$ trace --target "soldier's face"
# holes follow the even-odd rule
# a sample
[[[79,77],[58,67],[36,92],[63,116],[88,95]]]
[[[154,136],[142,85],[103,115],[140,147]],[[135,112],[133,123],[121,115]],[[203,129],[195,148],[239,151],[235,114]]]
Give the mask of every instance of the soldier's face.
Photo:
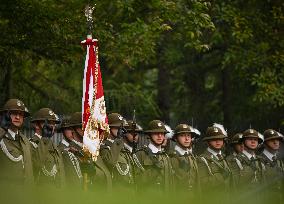
[[[110,129],[112,136],[117,137],[118,129],[118,128],[113,127],[111,128]]]
[[[134,135],[131,133],[126,133],[127,140],[132,143],[133,141],[137,143],[138,139],[138,134],[134,133],[136,134]]]
[[[224,140],[222,139],[215,139],[213,140],[209,140],[208,142],[209,146],[213,148],[213,149],[220,150],[223,146],[224,144]]]
[[[191,146],[192,138],[191,134],[189,133],[182,133],[177,136],[177,141],[182,147],[189,148]]]
[[[245,146],[248,147],[248,148],[253,150],[257,148],[258,144],[258,139],[256,138],[246,138],[244,142]]]
[[[84,133],[82,129],[82,127],[77,127],[75,128],[77,133],[78,133],[80,137],[83,137]]]
[[[63,135],[68,139],[71,141],[72,139],[73,141],[73,133],[72,135],[73,130],[69,128],[65,128],[63,131]]]
[[[241,153],[244,149],[244,145],[242,144],[235,144],[234,147],[235,152],[237,153]]]
[[[163,133],[152,133],[151,136],[152,141],[157,145],[162,145],[162,144],[165,139],[165,134]]]
[[[265,142],[266,146],[272,150],[276,151],[279,150],[280,146],[280,142],[279,139],[273,139],[269,140]]]
[[[24,119],[24,112],[20,111],[11,111],[10,114],[12,125],[18,128],[20,128],[22,126]]]

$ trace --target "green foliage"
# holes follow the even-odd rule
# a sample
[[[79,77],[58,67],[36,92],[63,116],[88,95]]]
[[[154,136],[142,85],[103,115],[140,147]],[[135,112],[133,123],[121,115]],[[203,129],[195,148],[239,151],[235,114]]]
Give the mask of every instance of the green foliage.
[[[190,122],[192,117],[201,130],[213,122],[223,122],[238,129],[245,128],[252,124],[261,129],[268,127],[279,128],[283,120],[284,106],[284,89],[283,18],[283,3],[279,1],[253,1],[234,0],[228,1],[174,0],[120,0],[116,1],[107,0],[91,2],[95,4],[93,36],[99,39],[99,53],[108,112],[120,112],[131,119],[133,108],[137,110],[137,117],[143,125],[153,118],[163,119],[161,113],[169,112],[171,125],[181,122]],[[87,29],[83,11],[87,1],[75,0],[61,1],[47,0],[43,1],[33,0],[21,0],[11,1],[5,0],[1,2],[0,15],[0,64],[1,68],[0,83],[0,106],[8,97],[20,97],[33,112],[44,106],[51,107],[60,114],[70,113],[81,109],[82,85],[85,51],[79,43],[85,38]],[[161,100],[169,100],[170,107],[165,110],[157,105],[158,101],[160,86],[166,86],[170,97]],[[158,83],[161,67],[166,68],[168,78],[164,83]]]

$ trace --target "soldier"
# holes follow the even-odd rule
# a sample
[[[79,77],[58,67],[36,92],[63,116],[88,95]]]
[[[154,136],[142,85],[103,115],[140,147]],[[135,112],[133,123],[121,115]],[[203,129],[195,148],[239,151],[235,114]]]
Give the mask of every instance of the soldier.
[[[63,160],[62,155],[56,145],[52,142],[51,137],[53,136],[55,129],[55,125],[60,122],[58,116],[49,108],[42,108],[35,113],[31,121],[33,127],[35,132],[30,141],[33,147],[33,162],[35,177],[35,182],[40,185],[49,185],[54,186],[61,187],[65,185],[65,176]]]
[[[236,156],[244,150],[244,144],[242,142],[242,135],[243,137],[242,133],[239,133],[235,134],[232,138],[231,137],[229,142],[231,147],[232,147],[233,151],[231,155],[234,157]]]
[[[73,138],[73,131],[72,127],[73,123],[66,119],[64,119],[61,124],[59,131],[63,133],[63,138],[59,145],[58,144],[58,148],[61,152],[62,153],[65,170],[66,179],[66,183],[69,188],[77,188],[81,186],[82,184],[82,174],[80,165],[79,160],[75,155],[73,152],[76,151],[71,145],[70,143],[72,142]],[[71,121],[74,121],[73,117],[72,119],[71,117]]]
[[[95,191],[106,191],[110,192],[112,189],[112,184],[110,172],[109,172],[107,167],[103,161],[100,155],[98,156],[96,161],[94,162],[88,156],[84,154],[83,149],[83,138],[84,134],[82,128],[82,112],[76,112],[71,115],[70,120],[68,127],[72,130],[72,141],[70,142],[70,146],[69,151],[73,153],[79,160],[82,173],[84,178],[83,179],[84,189],[91,189]]]
[[[197,136],[193,128],[186,124],[179,124],[175,129],[173,138],[176,142],[174,149],[175,151],[170,155],[171,159],[171,163],[174,171],[174,180],[178,191],[183,191],[190,192],[190,196],[196,195],[199,191],[199,180],[198,169],[196,159],[192,152],[192,139]]]
[[[125,127],[129,126],[127,122],[120,114],[116,113],[112,113],[108,115],[108,121],[110,129],[110,135],[103,142],[100,149],[100,156],[101,154],[103,160],[107,165],[111,173],[116,164],[118,159],[119,153],[122,147],[123,147],[122,134],[124,134],[128,131],[126,131]],[[114,140],[118,139],[116,142]]]
[[[101,147],[101,154],[104,160],[108,165],[110,171],[112,172],[113,182],[116,188],[122,190],[129,190],[135,189],[134,174],[134,162],[132,158],[132,154],[133,150],[136,146],[138,139],[137,133],[139,130],[136,125],[136,124],[131,121],[131,125],[135,126],[133,131],[132,129],[124,118],[120,114],[116,113],[113,113],[108,116],[110,131],[110,136],[103,143]]]
[[[260,159],[256,154],[257,149],[259,144],[263,142],[263,140],[261,136],[256,130],[252,129],[247,129],[249,130],[244,131],[241,140],[244,145],[244,150],[236,156],[234,160],[231,160],[229,164],[232,171],[233,176],[236,190],[239,195],[243,195],[244,199],[246,199],[251,196],[254,196],[255,192],[260,189],[260,185],[263,180],[263,176],[264,166]]]
[[[134,193],[134,190],[136,190],[135,173],[135,166],[136,168],[135,162],[132,156],[135,151],[136,151],[138,139],[139,139],[138,134],[142,132],[142,131],[141,127],[131,120],[127,122],[126,131],[126,133],[120,138],[115,139],[115,143],[111,146],[111,150],[115,145],[119,146],[120,141],[123,145],[120,145],[121,149],[118,153],[118,158],[112,173],[113,173],[113,181],[121,190],[123,187],[130,192]],[[116,147],[117,151],[118,150],[120,149]]]
[[[61,141],[58,146],[58,148],[61,152],[65,150],[68,150],[70,147],[70,143],[71,143],[73,139],[72,128],[70,126],[70,121],[67,119],[63,119],[63,122],[62,120],[59,130],[58,128],[58,132],[61,132],[63,135],[63,137]]]
[[[154,120],[149,123],[148,128],[145,132],[150,137],[150,143],[146,146],[137,151],[133,158],[134,158],[138,167],[137,170],[137,179],[136,179],[140,189],[139,190],[155,190],[160,190],[163,192],[168,192],[172,189],[173,181],[173,172],[171,164],[169,157],[166,152],[162,149],[162,145],[164,141],[165,137],[166,130],[164,124],[159,120]]]
[[[207,148],[204,153],[201,154],[198,160],[198,165],[202,192],[211,192],[212,194],[220,192],[226,192],[229,188],[231,184],[232,180],[231,173],[230,169],[222,151],[221,151],[224,145],[224,141],[227,137],[226,132],[222,131],[219,127],[212,126],[207,128],[206,135],[203,139],[207,144]]]
[[[1,148],[0,153],[0,161],[1,165],[0,172],[0,177],[1,185],[5,186],[6,189],[9,184],[13,185],[17,184],[33,184],[33,174],[31,152],[30,145],[28,139],[20,132],[20,128],[22,127],[25,117],[29,116],[29,112],[23,102],[17,99],[9,99],[5,104],[3,108],[0,112],[2,116],[0,131],[0,144]]]
[[[283,142],[283,138],[277,131],[270,129],[269,129],[264,132],[264,149],[260,156],[261,161],[265,164],[265,173],[267,180],[266,185],[265,187],[268,192],[267,196],[270,196],[266,199],[271,202],[275,201],[276,202],[281,200],[283,196],[282,194],[283,190],[284,178],[284,165],[283,161],[279,159],[277,154],[279,150],[280,146],[280,143]]]

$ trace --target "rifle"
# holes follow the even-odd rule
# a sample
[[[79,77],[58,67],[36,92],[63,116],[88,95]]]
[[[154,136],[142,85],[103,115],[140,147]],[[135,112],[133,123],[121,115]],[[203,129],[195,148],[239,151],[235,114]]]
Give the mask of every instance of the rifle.
[[[131,129],[132,134],[133,138],[132,144],[133,148],[132,150],[132,154],[134,154],[136,150],[136,144],[135,140],[136,134],[136,123],[135,108],[133,111],[133,118],[131,126],[132,126]]]

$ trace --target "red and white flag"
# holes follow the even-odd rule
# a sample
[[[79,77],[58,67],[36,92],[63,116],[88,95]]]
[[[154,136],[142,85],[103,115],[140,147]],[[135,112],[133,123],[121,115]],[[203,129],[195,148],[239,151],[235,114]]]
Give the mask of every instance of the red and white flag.
[[[101,73],[98,56],[98,40],[88,36],[87,39],[81,42],[87,49],[85,64],[84,76],[83,85],[82,110],[82,118],[84,134],[83,139],[83,150],[86,152],[91,154],[93,160],[96,160],[99,152],[100,145],[105,136],[105,135],[109,133],[108,119],[107,119],[103,88]]]

